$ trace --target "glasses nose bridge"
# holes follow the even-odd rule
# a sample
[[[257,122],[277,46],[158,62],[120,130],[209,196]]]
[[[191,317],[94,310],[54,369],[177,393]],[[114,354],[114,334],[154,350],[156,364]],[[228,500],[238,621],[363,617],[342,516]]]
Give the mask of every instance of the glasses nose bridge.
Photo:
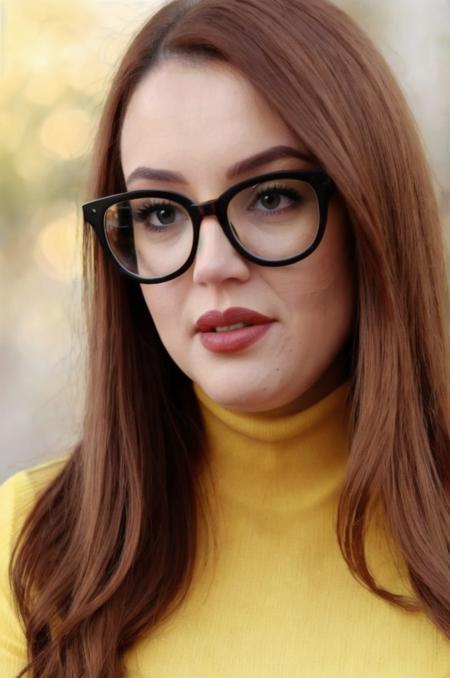
[[[210,200],[205,202],[191,205],[196,211],[198,215],[200,222],[204,217],[212,215],[218,217],[217,200]]]
[[[227,231],[227,226],[226,217],[223,212],[220,205],[221,199],[217,198],[201,203],[190,204],[194,210],[197,217],[197,239],[201,236],[199,231],[203,218],[207,216],[215,216],[218,223],[223,232],[236,250],[236,244],[229,237]],[[198,246],[198,240],[197,242],[197,248]]]

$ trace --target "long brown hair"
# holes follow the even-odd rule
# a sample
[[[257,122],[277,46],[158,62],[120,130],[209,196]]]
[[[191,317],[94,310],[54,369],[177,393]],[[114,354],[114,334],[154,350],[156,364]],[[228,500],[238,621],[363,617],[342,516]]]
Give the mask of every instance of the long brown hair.
[[[346,478],[338,508],[337,534],[342,554],[354,576],[378,595],[409,610],[422,610],[450,639],[450,463],[448,293],[440,222],[430,175],[416,126],[403,96],[386,63],[364,33],[343,12],[325,0],[173,0],[147,22],[130,45],[117,71],[101,120],[95,152],[89,198],[125,190],[118,144],[126,104],[138,82],[158,61],[180,54],[223,59],[244,74],[313,154],[335,182],[347,208],[353,232],[358,301],[351,378],[351,445]],[[84,237],[84,272],[89,334],[86,413],[82,438],[57,476],[42,493],[26,522],[11,563],[11,583],[25,627],[32,675],[48,678],[124,677],[124,653],[180,604],[189,589],[195,560],[198,526],[209,509],[197,482],[205,455],[202,423],[190,380],[175,366],[160,341],[138,286],[116,272],[86,225]],[[416,597],[412,600],[385,590],[373,579],[364,555],[365,524],[373,498],[381,500],[390,529],[404,559]]]

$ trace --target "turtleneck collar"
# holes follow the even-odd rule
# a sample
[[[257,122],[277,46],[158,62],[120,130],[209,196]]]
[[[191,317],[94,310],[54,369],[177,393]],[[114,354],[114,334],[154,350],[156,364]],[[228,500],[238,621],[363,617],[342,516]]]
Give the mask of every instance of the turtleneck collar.
[[[294,414],[284,415],[269,413],[250,413],[228,410],[215,402],[195,383],[194,390],[199,402],[206,429],[209,465],[217,497],[223,502],[263,513],[269,521],[271,514],[281,518],[292,512],[296,514],[336,496],[343,480],[348,452],[348,435],[350,379],[310,407]]]

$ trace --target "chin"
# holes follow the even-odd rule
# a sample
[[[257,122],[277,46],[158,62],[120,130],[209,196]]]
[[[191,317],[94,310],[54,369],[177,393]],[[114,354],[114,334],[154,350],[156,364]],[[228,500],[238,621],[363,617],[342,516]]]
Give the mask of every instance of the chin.
[[[279,401],[267,394],[264,397],[260,386],[257,391],[238,389],[229,385],[223,389],[219,386],[212,386],[198,382],[203,391],[216,403],[222,407],[228,409],[243,412],[255,413],[267,411],[284,405],[283,400]]]

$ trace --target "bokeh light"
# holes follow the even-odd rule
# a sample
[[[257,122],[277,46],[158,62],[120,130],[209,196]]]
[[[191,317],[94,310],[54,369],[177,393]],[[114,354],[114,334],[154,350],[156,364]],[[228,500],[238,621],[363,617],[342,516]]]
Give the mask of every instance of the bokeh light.
[[[37,236],[34,251],[35,262],[43,273],[62,282],[69,282],[81,276],[81,266],[80,243],[78,228],[78,214],[74,205],[62,209],[60,215],[47,223],[39,232]]]
[[[50,113],[45,119],[41,126],[39,136],[44,149],[65,160],[69,160],[81,157],[88,149],[89,138],[92,131],[92,122],[90,117],[82,110],[78,108],[61,107]]]

